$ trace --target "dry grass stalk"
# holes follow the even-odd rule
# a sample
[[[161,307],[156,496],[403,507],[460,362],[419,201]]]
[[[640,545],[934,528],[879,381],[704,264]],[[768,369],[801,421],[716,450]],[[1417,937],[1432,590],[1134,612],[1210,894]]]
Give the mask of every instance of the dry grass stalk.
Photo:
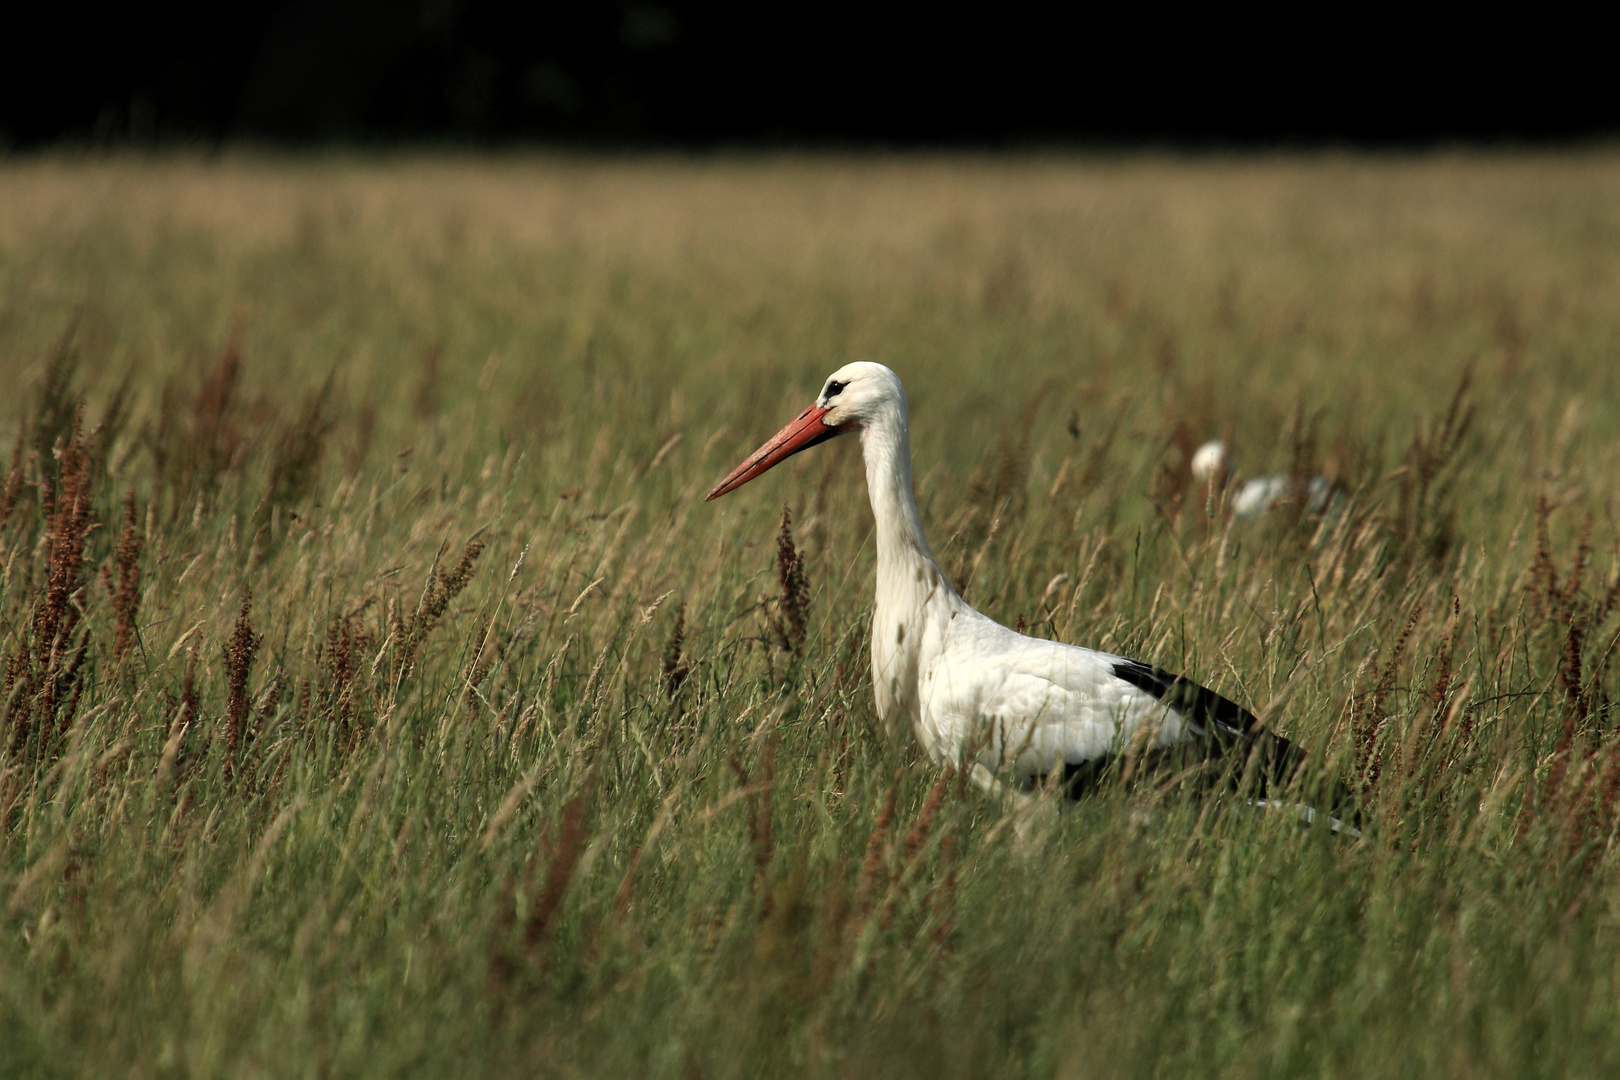
[[[803,656],[809,605],[809,587],[802,554],[796,549],[791,528],[791,511],[785,504],[777,547],[777,580],[780,590],[770,622],[772,637],[782,649],[796,656]]]
[[[137,521],[134,490],[130,489],[125,500],[125,522],[116,547],[114,557],[116,576],[113,598],[115,623],[114,660],[121,661],[138,637],[137,620],[141,580],[140,559],[145,540],[144,533]]]
[[[323,682],[317,699],[321,713],[342,732],[347,732],[351,724],[354,702],[354,681],[357,670],[356,630],[351,619],[342,615],[334,617],[329,627],[326,640],[321,649]]]
[[[936,779],[901,847],[901,857],[898,868],[899,881],[904,881],[916,872],[922,852],[935,823],[945,795],[950,787],[955,771],[948,765]],[[882,924],[885,930],[892,926],[897,898],[891,897],[883,912]]]
[[[1534,614],[1545,618],[1550,612],[1549,606],[1559,594],[1558,573],[1551,553],[1550,522],[1552,507],[1544,492],[1537,499],[1535,522],[1536,547],[1532,555],[1526,586]]]
[[[762,778],[757,790],[751,799],[750,839],[755,858],[755,884],[765,899],[762,915],[770,915],[770,896],[766,888],[769,867],[774,856],[772,795],[775,782],[774,759],[778,743],[778,736],[773,732],[764,749],[761,762]]]
[[[1322,414],[1307,415],[1305,403],[1302,399],[1297,401],[1288,428],[1288,436],[1291,444],[1289,474],[1297,482],[1303,482],[1318,472],[1318,428]]]
[[[662,670],[663,684],[666,695],[672,702],[676,697],[690,672],[690,665],[683,655],[685,630],[685,605],[683,601],[677,608],[675,624],[663,652]]]
[[[327,438],[334,426],[329,407],[333,383],[330,376],[320,389],[308,397],[297,419],[283,430],[273,450],[265,497],[256,515],[263,521],[275,506],[289,506],[299,502],[308,494],[317,477]]]
[[[1589,708],[1589,701],[1583,687],[1582,670],[1583,646],[1589,623],[1577,613],[1585,574],[1590,564],[1593,515],[1588,511],[1578,537],[1575,559],[1561,593],[1562,618],[1568,623],[1559,678],[1564,687],[1573,721],[1577,727],[1584,724]]]
[[[1465,756],[1471,748],[1474,732],[1473,712],[1465,708],[1454,716],[1453,710],[1457,681],[1455,654],[1457,636],[1461,629],[1461,598],[1453,595],[1450,616],[1445,624],[1435,666],[1435,676],[1429,693],[1433,708],[1430,722],[1442,736],[1449,733],[1450,737],[1443,745],[1443,767],[1449,767]]]
[[[242,742],[249,712],[248,679],[255,655],[262,642],[262,635],[254,633],[251,624],[252,590],[245,585],[242,591],[239,613],[224,651],[224,659],[227,678],[227,700],[224,720],[227,773],[231,768]]]
[[[1600,598],[1585,592],[1587,572],[1591,564],[1593,516],[1588,512],[1577,535],[1576,549],[1568,575],[1561,575],[1551,551],[1550,527],[1551,505],[1544,495],[1537,501],[1536,546],[1527,575],[1531,611],[1559,638],[1559,657],[1555,681],[1562,691],[1562,717],[1558,737],[1541,784],[1526,796],[1518,832],[1522,839],[1536,817],[1555,823],[1564,840],[1565,856],[1589,847],[1579,871],[1584,874],[1594,864],[1598,851],[1590,845],[1593,837],[1605,835],[1612,826],[1620,796],[1620,755],[1615,732],[1604,732],[1601,718],[1609,711],[1601,686],[1608,650],[1600,656],[1595,670],[1588,671],[1585,656],[1587,635],[1611,615],[1620,599],[1620,577],[1608,585]]]
[[[70,324],[62,333],[47,359],[44,373],[33,410],[34,456],[48,471],[59,474],[62,463],[57,455],[58,445],[73,441],[74,430],[83,425],[83,403],[73,386],[78,365],[78,356],[74,341],[78,325]],[[52,469],[53,459],[57,466]]]
[[[471,582],[474,565],[486,546],[483,542],[475,539],[468,542],[456,564],[446,572],[436,565],[431,571],[420,601],[407,621],[394,607],[390,615],[390,628],[394,636],[395,649],[390,678],[396,687],[413,669],[421,644],[447,611],[450,603]]]
[[[439,409],[441,383],[443,378],[443,346],[442,342],[435,342],[422,351],[422,372],[413,402],[415,415],[420,421],[434,416]]]
[[[464,679],[463,704],[471,709],[479,699],[479,688],[502,657],[504,652],[496,639],[494,620],[492,617],[478,633]]]
[[[226,347],[214,367],[189,394],[178,375],[165,386],[156,423],[148,428],[146,439],[158,479],[180,497],[206,494],[221,474],[235,467],[245,454],[247,439],[237,403],[241,371],[241,356],[234,339]]]
[[[169,698],[168,721],[164,728],[164,745],[172,746],[173,760],[171,765],[183,768],[186,764],[185,741],[186,730],[191,730],[202,705],[198,698],[198,650],[194,644],[186,650],[186,671],[180,678],[180,699]],[[165,750],[165,757],[171,751]]]
[[[955,828],[947,828],[940,844],[940,860],[943,871],[939,883],[929,896],[929,907],[937,916],[932,936],[933,944],[942,956],[952,951],[958,892],[957,836]]]
[[[1449,720],[1451,698],[1455,684],[1454,654],[1456,637],[1461,625],[1461,604],[1460,597],[1453,595],[1451,616],[1446,625],[1436,663],[1436,673],[1430,696],[1434,704],[1434,719],[1442,723]],[[1471,727],[1463,730],[1465,736],[1471,731]]]
[[[774,759],[778,741],[774,732],[765,747],[761,759],[761,780],[757,783],[752,782],[746,769],[735,754],[730,759],[730,765],[737,778],[741,792],[746,793],[749,810],[749,829],[750,845],[755,861],[753,887],[762,897],[762,918],[770,916],[772,903],[771,895],[766,887],[769,867],[774,855],[772,827],[772,792],[774,785]]]
[[[1168,516],[1174,516],[1180,512],[1192,483],[1190,464],[1197,442],[1186,419],[1178,419],[1169,425],[1169,434],[1164,444],[1168,452],[1155,471],[1150,482],[1150,496],[1166,508]],[[1068,480],[1068,468],[1073,458],[1066,458],[1064,467],[1052,487],[1053,498]],[[1079,432],[1078,413],[1070,417],[1071,432]],[[1213,487],[1196,491],[1199,496],[1212,495],[1214,491]]]
[[[865,642],[865,623],[856,623],[846,634],[837,655],[833,687],[834,693],[840,695],[853,691],[858,692],[869,675],[869,664]]]
[[[1373,689],[1366,699],[1368,704],[1357,712],[1353,727],[1358,768],[1361,778],[1361,792],[1364,797],[1370,794],[1378,782],[1382,769],[1382,755],[1378,749],[1379,738],[1388,723],[1388,699],[1394,687],[1394,681],[1402,656],[1421,615],[1421,607],[1415,606],[1392,646],[1388,659],[1379,673]]]
[[[289,681],[284,672],[278,672],[269,679],[268,684],[263,687],[253,708],[256,717],[252,733],[255,737],[258,732],[262,732],[275,717],[288,689]]]
[[[1405,470],[1400,474],[1399,535],[1423,550],[1434,560],[1442,559],[1450,550],[1454,541],[1456,510],[1450,503],[1450,481],[1445,478],[1448,467],[1455,462],[1463,441],[1471,427],[1475,410],[1468,400],[1473,374],[1470,367],[1464,371],[1444,414],[1427,425],[1419,425],[1404,455]]]
[[[1448,622],[1440,651],[1439,664],[1435,665],[1434,690],[1430,691],[1430,698],[1434,699],[1434,717],[1443,725],[1452,723],[1452,696],[1456,689],[1456,673],[1455,664],[1456,636],[1463,626],[1463,599],[1459,596],[1452,596],[1452,619]],[[1474,713],[1464,708],[1456,719],[1456,747],[1460,754],[1474,737]]]
[[[1577,611],[1580,591],[1590,556],[1591,514],[1587,516],[1579,535],[1576,555],[1568,575],[1561,584],[1550,550],[1549,526],[1551,511],[1549,502],[1543,496],[1537,503],[1537,547],[1532,559],[1531,586],[1538,613],[1563,636],[1557,681],[1564,691],[1565,705],[1563,720],[1542,795],[1542,802],[1555,798],[1562,792],[1577,738],[1583,731],[1588,712],[1588,702],[1583,690],[1583,650],[1586,626]]]
[[[544,886],[524,924],[523,949],[534,963],[541,964],[544,958],[542,952],[553,931],[556,918],[586,845],[586,813],[591,795],[592,782],[587,780],[586,785],[567,802],[562,811],[560,828]]]
[[[192,402],[192,416],[195,433],[217,437],[224,434],[239,386],[241,364],[239,347],[234,340],[227,344],[214,370],[200,385]]]
[[[856,917],[863,917],[870,911],[877,895],[887,884],[886,854],[890,828],[895,816],[900,782],[904,773],[903,767],[897,769],[886,791],[883,804],[868,839],[860,877],[856,892]]]
[[[164,696],[168,703],[168,712],[164,732],[164,746],[156,774],[160,788],[174,780],[171,792],[177,798],[185,787],[184,781],[191,769],[193,758],[188,737],[191,731],[201,729],[196,722],[200,708],[196,677],[197,673],[198,651],[194,645],[187,648],[186,665],[182,676],[180,697],[177,701],[166,690]]]
[[[182,680],[181,696],[171,729],[181,724],[189,722],[199,714],[200,702],[196,684],[196,673],[198,654],[196,646],[188,647],[188,657]]]
[[[906,836],[903,847],[904,866],[909,867],[917,858],[931,831],[940,809],[945,795],[955,774],[955,769],[948,764],[940,773],[924,802],[916,820]]]
[[[81,407],[75,413],[64,442],[53,447],[57,468],[39,479],[40,500],[46,523],[43,552],[45,568],[44,589],[31,614],[28,636],[21,650],[7,659],[4,691],[13,750],[36,738],[40,753],[47,755],[56,735],[66,729],[75,710],[81,688],[80,673],[88,642],[78,633],[82,609],[77,599],[84,584],[86,542],[95,522],[92,500],[94,483],[91,458],[84,441]]]
[[[34,629],[36,637],[55,656],[77,621],[78,613],[70,599],[82,584],[85,541],[94,525],[89,455],[84,445],[80,427],[81,414],[76,418],[67,443],[57,454],[58,468],[57,482],[53,484],[49,476],[42,479],[41,500],[49,521],[45,557],[47,567],[45,595],[35,614]]]
[[[489,953],[489,972],[486,984],[485,996],[498,1015],[503,1011],[506,997],[516,977],[516,966],[509,948],[509,942],[515,928],[515,878],[509,871],[503,875],[498,897]]]
[[[615,925],[622,923],[628,915],[633,897],[636,875],[639,869],[642,851],[641,845],[635,845],[630,850],[624,875],[615,894],[612,919]]]

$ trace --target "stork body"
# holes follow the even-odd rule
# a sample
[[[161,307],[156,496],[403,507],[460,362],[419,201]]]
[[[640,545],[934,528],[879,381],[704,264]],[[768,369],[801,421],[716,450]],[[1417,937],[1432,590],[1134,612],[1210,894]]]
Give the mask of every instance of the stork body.
[[[1179,747],[1213,759],[1229,751],[1262,754],[1262,781],[1290,777],[1304,756],[1285,741],[1262,731],[1251,713],[1206,689],[1126,657],[1018,634],[976,611],[954,590],[939,567],[922,529],[912,487],[906,396],[897,375],[881,364],[848,364],[830,376],[817,402],[735,469],[707,498],[723,496],[797,451],[848,431],[860,432],[876,530],[877,582],[872,637],[872,674],[878,714],[892,733],[909,728],[934,761],[972,767],[976,778],[1005,777],[1026,785],[1058,773],[1073,789],[1117,753],[1161,754]]]

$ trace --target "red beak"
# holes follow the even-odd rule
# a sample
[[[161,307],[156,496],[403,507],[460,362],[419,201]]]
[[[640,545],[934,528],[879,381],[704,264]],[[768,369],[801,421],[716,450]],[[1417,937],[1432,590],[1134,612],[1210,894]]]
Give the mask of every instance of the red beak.
[[[713,500],[745,484],[794,454],[844,433],[850,428],[823,425],[822,420],[829,410],[818,405],[812,405],[747,458],[708,493],[706,501]]]

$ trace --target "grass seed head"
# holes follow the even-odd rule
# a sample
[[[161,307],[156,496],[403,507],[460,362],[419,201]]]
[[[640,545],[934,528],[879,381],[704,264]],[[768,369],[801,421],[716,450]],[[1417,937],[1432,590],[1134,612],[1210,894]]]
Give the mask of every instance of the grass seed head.
[[[663,651],[662,672],[665,694],[672,701],[676,698],[690,671],[690,666],[683,653],[686,623],[685,616],[685,605],[683,601],[677,609],[675,622],[672,631]]]
[[[437,566],[431,571],[420,602],[407,620],[394,601],[390,600],[388,620],[395,642],[395,651],[392,666],[392,679],[396,685],[412,671],[420,646],[448,609],[453,599],[463,591],[472,579],[474,565],[485,548],[484,541],[475,539],[468,542],[455,565],[446,572]]]
[[[79,631],[83,607],[81,594],[87,570],[85,551],[87,540],[96,523],[93,506],[95,478],[82,427],[82,405],[76,407],[66,432],[51,446],[55,469],[46,471],[39,481],[45,524],[43,543],[44,584],[28,620],[28,636],[7,663],[8,694],[6,707],[13,749],[31,743],[43,757],[54,755],[57,735],[66,730],[79,700],[81,667],[89,644],[87,635]]]
[[[784,504],[781,528],[778,535],[776,571],[780,592],[770,621],[773,635],[780,648],[797,656],[803,656],[809,607],[809,586],[802,553],[796,549],[792,531],[791,510]]]
[[[241,595],[239,613],[224,651],[224,660],[227,679],[227,701],[224,719],[227,762],[233,762],[242,743],[249,711],[248,680],[255,656],[262,642],[262,636],[254,632],[251,625],[252,589],[244,585]]]

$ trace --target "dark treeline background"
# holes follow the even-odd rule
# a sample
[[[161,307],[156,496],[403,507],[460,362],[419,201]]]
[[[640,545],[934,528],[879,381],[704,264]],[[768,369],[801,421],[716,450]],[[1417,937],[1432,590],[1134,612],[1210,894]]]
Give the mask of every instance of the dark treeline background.
[[[1066,8],[1032,4],[896,9],[852,2],[740,4],[661,0],[515,5],[474,0],[246,0],[191,10],[155,5],[43,5],[0,38],[0,145],[217,143],[223,140],[512,143],[678,146],[745,144],[1000,145],[1047,142],[1312,143],[1392,144],[1606,137],[1620,132],[1620,101],[1600,27],[1553,15],[1434,23],[1347,5],[1264,17],[1208,8],[1199,16],[1158,8]]]

